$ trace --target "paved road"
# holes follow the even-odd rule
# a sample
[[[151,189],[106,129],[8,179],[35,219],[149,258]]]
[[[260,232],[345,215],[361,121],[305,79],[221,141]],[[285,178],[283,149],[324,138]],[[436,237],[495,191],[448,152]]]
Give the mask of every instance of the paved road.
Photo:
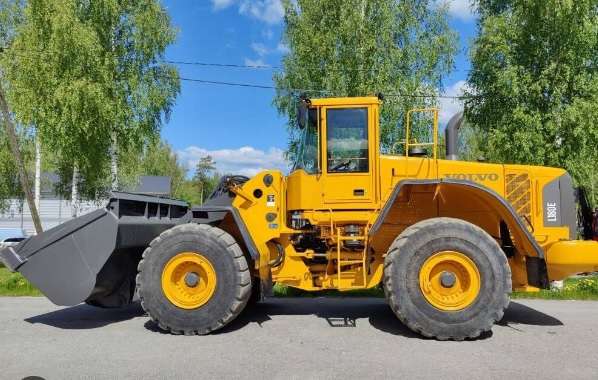
[[[250,310],[220,333],[203,337],[174,336],[162,333],[146,318],[138,305],[119,310],[101,310],[84,305],[68,308],[55,307],[44,298],[0,298],[0,378],[20,379],[26,376],[40,376],[46,379],[95,378],[132,378],[139,379],[168,378],[277,378],[367,378],[498,379],[598,379],[598,302],[568,301],[518,301],[512,303],[502,322],[493,329],[493,333],[479,340],[466,342],[442,342],[420,338],[401,325],[382,299],[354,298],[273,299]]]

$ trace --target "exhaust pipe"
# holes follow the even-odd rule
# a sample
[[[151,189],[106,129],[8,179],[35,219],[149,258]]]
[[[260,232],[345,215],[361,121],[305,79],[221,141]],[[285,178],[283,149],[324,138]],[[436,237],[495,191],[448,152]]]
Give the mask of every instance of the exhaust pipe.
[[[446,160],[458,160],[458,132],[461,126],[463,119],[463,111],[460,111],[451,117],[448,123],[445,131],[446,151]]]

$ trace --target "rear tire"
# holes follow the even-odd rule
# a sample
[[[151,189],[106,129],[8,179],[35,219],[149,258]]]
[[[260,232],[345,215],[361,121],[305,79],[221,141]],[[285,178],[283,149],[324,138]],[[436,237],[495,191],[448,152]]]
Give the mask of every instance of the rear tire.
[[[245,307],[250,297],[252,288],[250,271],[242,251],[233,237],[221,229],[207,225],[185,224],[169,229],[156,238],[145,251],[138,267],[137,285],[142,307],[161,329],[177,334],[193,335],[195,334],[204,335],[221,328],[238,316]],[[213,271],[212,286],[205,299],[194,306],[175,304],[171,295],[167,296],[168,290],[163,284],[165,270],[171,262],[184,253],[198,254],[203,260],[208,262],[207,266]],[[176,290],[179,285],[173,283],[172,287]]]
[[[512,286],[510,269],[506,257],[494,239],[479,227],[461,220],[449,218],[433,218],[412,225],[401,233],[392,244],[385,259],[384,280],[384,290],[389,305],[400,320],[412,330],[427,337],[431,337],[441,340],[460,340],[477,337],[484,332],[491,330],[493,324],[501,319],[508,305]],[[435,271],[429,267],[437,257],[448,259],[443,264],[445,268],[456,268],[453,273],[449,271],[437,271],[434,279],[438,292],[430,296],[428,276]],[[448,272],[449,276],[445,284],[440,284],[441,275]],[[462,262],[464,267],[459,267],[458,261]],[[456,293],[450,293],[454,289]]]

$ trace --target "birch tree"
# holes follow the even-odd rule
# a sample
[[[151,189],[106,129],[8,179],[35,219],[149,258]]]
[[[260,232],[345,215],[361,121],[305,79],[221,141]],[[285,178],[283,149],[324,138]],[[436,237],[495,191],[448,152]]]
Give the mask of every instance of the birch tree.
[[[165,49],[176,38],[167,13],[158,0],[28,0],[24,10],[24,21],[17,29],[12,45],[1,60],[6,73],[7,97],[17,120],[24,125],[34,125],[46,150],[51,150],[58,158],[63,180],[71,180],[71,196],[75,201],[79,198],[94,198],[115,184],[114,178],[109,179],[112,165],[117,163],[117,151],[122,147],[141,146],[149,139],[158,135],[161,125],[168,115],[180,88],[178,73],[173,66],[162,63]]]
[[[417,106],[436,105],[435,95],[442,87],[442,77],[450,72],[454,65],[454,57],[457,51],[457,35],[448,25],[447,8],[433,1],[423,0],[400,1],[396,0],[284,0],[285,18],[284,42],[289,49],[283,60],[283,71],[274,75],[277,91],[274,102],[280,113],[288,117],[288,126],[291,133],[290,152],[292,156],[297,129],[295,114],[297,93],[292,93],[291,89],[305,89],[308,96],[365,96],[383,93],[403,96],[387,96],[381,115],[381,141],[383,149],[389,150],[402,136],[406,110]],[[426,94],[429,98],[418,97]]]
[[[17,129],[13,117],[13,113],[8,103],[5,89],[6,83],[5,71],[0,64],[0,122],[3,124],[7,139],[18,174],[21,188],[26,197],[36,232],[40,234],[43,230],[36,203],[32,192],[28,173],[26,169],[24,160],[20,150]],[[15,0],[0,0],[0,61],[5,59],[12,48],[17,29],[22,21],[22,11],[23,5],[21,1]]]
[[[577,183],[589,189],[592,203],[598,206],[598,124],[598,7],[595,0],[562,1],[558,0],[533,1],[511,0],[479,0],[478,4],[480,16],[479,31],[472,48],[472,70],[469,76],[470,95],[474,96],[466,103],[467,119],[484,137],[483,153],[488,159],[500,162],[533,164],[563,167],[570,171]]]

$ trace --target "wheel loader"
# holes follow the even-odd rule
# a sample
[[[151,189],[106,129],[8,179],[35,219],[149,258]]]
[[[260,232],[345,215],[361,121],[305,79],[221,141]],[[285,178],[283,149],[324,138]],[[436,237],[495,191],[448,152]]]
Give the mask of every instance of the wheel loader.
[[[421,335],[442,340],[460,340],[477,337],[502,318],[512,291],[534,292],[549,287],[549,283],[578,273],[598,271],[598,235],[592,223],[596,217],[566,171],[557,168],[458,161],[455,148],[461,114],[453,118],[446,129],[446,159],[439,158],[438,109],[421,109],[409,111],[400,153],[380,153],[380,97],[301,99],[297,112],[302,137],[289,175],[270,169],[251,177],[225,176],[207,202],[191,208],[186,202],[166,198],[114,192],[106,207],[70,221],[0,252],[1,259],[12,271],[19,271],[57,305],[75,305],[82,302],[101,307],[122,307],[140,298],[142,307],[161,329],[177,334],[207,334],[229,324],[250,303],[271,295],[274,283],[310,291],[382,288],[389,306],[401,322]],[[428,114],[431,142],[414,142],[410,119]]]

